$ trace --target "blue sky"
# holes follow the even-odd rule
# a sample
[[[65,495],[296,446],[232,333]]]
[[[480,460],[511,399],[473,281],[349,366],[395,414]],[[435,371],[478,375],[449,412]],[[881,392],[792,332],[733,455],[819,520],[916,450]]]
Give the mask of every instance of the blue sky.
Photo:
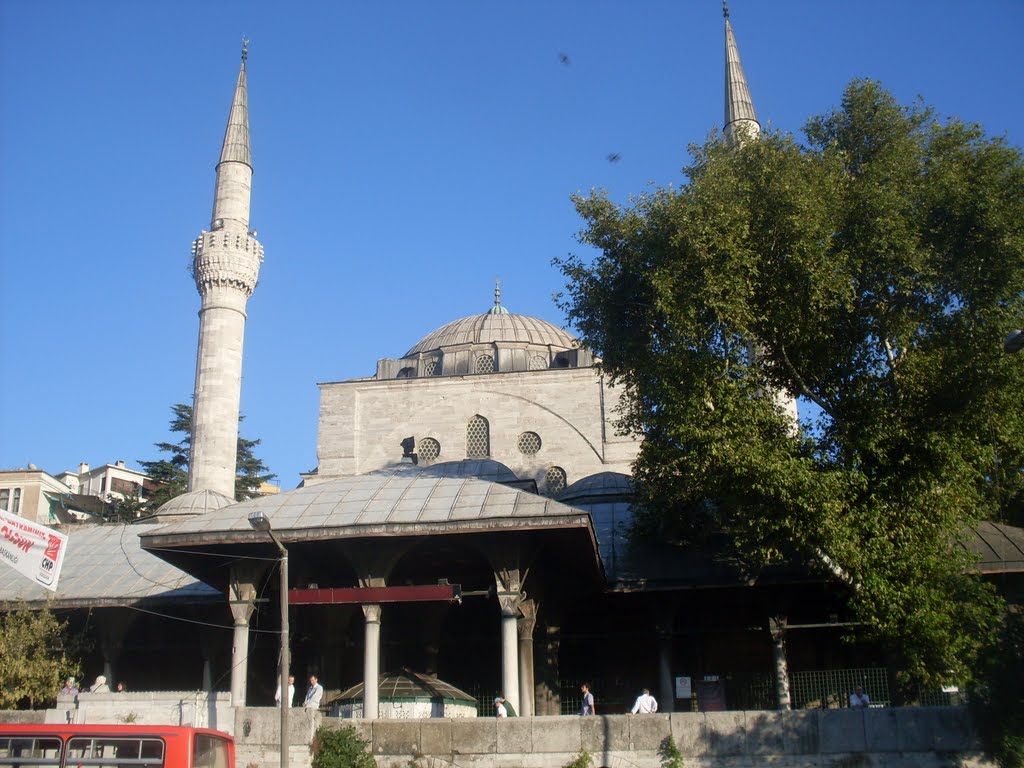
[[[3,0],[0,12],[0,469],[35,464],[53,474],[78,465],[157,458],[154,442],[166,439],[171,404],[192,397],[199,298],[188,274],[191,240],[209,225],[216,162],[236,78],[242,34],[251,39],[248,73],[255,173],[251,222],[267,252],[260,283],[249,304],[242,397],[243,435],[263,439],[259,452],[287,489],[316,464],[317,383],[372,375],[377,358],[399,356],[430,330],[491,306],[495,277],[502,279],[503,303],[512,311],[564,322],[551,297],[564,283],[551,258],[584,252],[574,238],[581,225],[568,197],[600,186],[619,202],[653,185],[679,184],[688,148],[723,120],[723,21],[718,0],[517,0],[401,0],[374,2],[176,2]],[[1017,147],[1023,143],[1024,2],[732,0],[732,20],[759,118],[769,127],[797,132],[808,117],[834,108],[852,78],[876,77],[905,104],[919,95],[941,113],[979,122]]]

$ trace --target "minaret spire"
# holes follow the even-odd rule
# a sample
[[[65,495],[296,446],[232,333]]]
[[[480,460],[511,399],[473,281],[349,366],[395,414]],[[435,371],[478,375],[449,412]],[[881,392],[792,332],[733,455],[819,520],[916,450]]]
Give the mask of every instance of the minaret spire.
[[[731,24],[729,9],[726,0],[723,0],[723,13],[725,24],[725,115],[723,131],[727,139],[731,142],[738,141],[740,136],[745,133],[748,138],[755,138],[760,132],[760,127],[746,80]]]
[[[192,447],[188,488],[190,492],[211,491],[234,500],[243,345],[247,301],[255,288],[263,256],[263,248],[249,231],[251,180],[253,172],[250,145],[246,69],[248,41],[243,39],[241,63],[216,173],[214,201],[210,231],[205,231],[194,241],[192,272],[201,299],[200,322],[193,409]]]

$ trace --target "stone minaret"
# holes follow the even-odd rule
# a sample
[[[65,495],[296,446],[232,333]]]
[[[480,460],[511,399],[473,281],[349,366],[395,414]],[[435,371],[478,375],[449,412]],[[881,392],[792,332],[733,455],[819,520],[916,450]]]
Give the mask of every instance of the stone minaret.
[[[734,145],[740,144],[744,141],[756,140],[759,136],[761,127],[757,118],[741,62],[731,23],[727,3],[723,0],[723,11],[725,22],[725,119],[723,131],[727,141]],[[775,391],[774,396],[775,403],[789,418],[794,432],[798,424],[798,411],[796,398],[783,391]],[[750,353],[755,362],[759,354],[759,348],[752,345]]]
[[[192,443],[188,488],[190,492],[211,491],[233,499],[234,495],[244,333],[247,301],[255,288],[263,256],[263,248],[248,230],[252,170],[247,99],[246,65],[247,51],[243,45],[242,59],[219,162],[216,168],[216,183],[210,231],[203,231],[193,244],[192,275],[201,298],[200,321],[193,408]]]

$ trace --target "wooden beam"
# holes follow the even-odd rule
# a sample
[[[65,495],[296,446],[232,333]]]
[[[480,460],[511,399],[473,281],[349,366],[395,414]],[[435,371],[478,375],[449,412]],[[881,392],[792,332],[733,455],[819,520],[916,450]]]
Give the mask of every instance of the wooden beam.
[[[400,603],[430,601],[461,602],[461,586],[453,584],[439,584],[435,585],[409,586],[300,589],[289,589],[289,604],[357,604]]]

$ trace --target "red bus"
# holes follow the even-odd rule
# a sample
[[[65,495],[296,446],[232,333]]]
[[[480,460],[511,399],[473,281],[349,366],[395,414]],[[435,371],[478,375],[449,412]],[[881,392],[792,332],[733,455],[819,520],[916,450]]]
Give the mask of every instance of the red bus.
[[[208,729],[160,725],[120,725],[86,724],[33,725],[0,724],[0,768],[27,768],[41,766],[56,768],[119,768],[127,765],[136,768],[235,768],[234,740],[227,733]]]

